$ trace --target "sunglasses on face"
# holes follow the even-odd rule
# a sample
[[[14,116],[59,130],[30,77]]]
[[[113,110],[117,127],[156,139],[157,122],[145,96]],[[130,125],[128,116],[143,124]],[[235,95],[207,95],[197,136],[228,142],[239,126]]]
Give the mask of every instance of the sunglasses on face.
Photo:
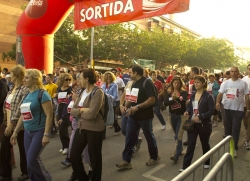
[[[71,79],[65,79],[65,81],[71,81]]]

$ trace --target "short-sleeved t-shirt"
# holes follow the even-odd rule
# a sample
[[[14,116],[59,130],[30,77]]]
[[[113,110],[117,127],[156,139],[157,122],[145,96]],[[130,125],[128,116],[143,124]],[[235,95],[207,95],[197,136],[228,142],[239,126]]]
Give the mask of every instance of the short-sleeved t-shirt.
[[[163,87],[161,81],[157,80],[154,82],[154,84],[156,87],[158,91],[159,92],[162,88],[163,90]]]
[[[53,98],[54,94],[57,92],[58,86],[56,84],[52,83],[50,84],[45,85],[45,88],[48,93],[49,93],[52,98]]]
[[[231,79],[229,79],[221,84],[221,86],[219,90],[220,93],[225,93],[225,95],[223,98],[222,102],[224,106],[225,109],[228,109],[238,111],[244,111],[244,106],[245,102],[244,98],[249,92],[247,83],[240,79],[238,79],[235,81],[234,81]]]
[[[30,108],[33,118],[34,119],[27,121],[23,121],[25,130],[29,131],[33,131],[38,130],[45,128],[46,116],[43,110],[41,112],[41,120],[39,125],[40,111],[40,104],[38,100],[38,95],[40,90],[37,90],[33,92],[28,94],[24,100],[23,100],[22,104],[25,103],[32,103],[30,104]],[[41,104],[48,101],[51,101],[51,98],[48,92],[44,91],[42,96],[41,103]]]
[[[125,87],[125,85],[122,79],[118,77],[116,77],[116,80],[114,82],[117,84],[118,88],[118,89],[124,87]],[[117,100],[120,100],[120,98],[123,92],[122,90],[118,90],[117,97],[116,101]]]
[[[142,78],[136,81],[132,86],[132,88],[138,88],[139,90],[138,96],[137,103],[132,103],[132,106],[134,106],[142,103],[146,101],[149,97],[153,97],[155,96],[154,91],[154,89],[152,81],[146,81],[145,88],[145,90],[143,86],[144,80],[147,78],[143,77]],[[132,115],[130,116],[136,120],[140,121],[142,120],[153,119],[154,116],[153,111],[153,105],[143,109],[140,109],[137,111]]]

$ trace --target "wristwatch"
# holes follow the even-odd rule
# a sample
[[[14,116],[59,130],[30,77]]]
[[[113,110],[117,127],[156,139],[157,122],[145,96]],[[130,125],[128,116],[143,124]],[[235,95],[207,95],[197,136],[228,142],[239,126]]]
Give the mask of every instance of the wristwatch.
[[[136,106],[138,109],[139,110],[140,109],[139,105],[136,105]]]
[[[48,133],[44,133],[45,138],[46,137],[50,137],[50,134]]]

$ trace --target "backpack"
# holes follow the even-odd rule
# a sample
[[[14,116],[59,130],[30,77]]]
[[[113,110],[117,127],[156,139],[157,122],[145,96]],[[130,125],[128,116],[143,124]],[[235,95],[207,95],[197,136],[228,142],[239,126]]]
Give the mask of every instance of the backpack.
[[[100,109],[99,112],[102,116],[104,120],[106,126],[110,126],[114,124],[114,112],[113,103],[114,99],[113,96],[112,96],[108,94],[104,93],[105,100],[104,107],[104,113],[100,112],[102,111]],[[94,94],[97,91],[95,90],[101,89],[102,91],[102,89],[96,86],[92,91],[90,95],[90,100],[91,98]]]
[[[146,88],[145,89],[146,84],[146,83],[148,80],[152,83],[154,91],[155,103],[154,102],[153,107],[157,107],[159,103],[158,95],[158,91],[156,87],[153,83],[149,78],[146,78],[143,83],[143,87],[145,90]]]

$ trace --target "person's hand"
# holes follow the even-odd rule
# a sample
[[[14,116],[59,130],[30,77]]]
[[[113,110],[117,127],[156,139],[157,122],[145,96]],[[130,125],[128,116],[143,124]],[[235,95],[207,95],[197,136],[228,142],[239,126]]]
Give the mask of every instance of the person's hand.
[[[199,122],[200,119],[199,118],[196,114],[193,118],[194,123],[195,122]]]
[[[247,119],[248,119],[250,115],[249,111],[246,111],[245,116]]]
[[[120,105],[120,108],[121,114],[124,114],[126,111],[125,107],[122,105]]]
[[[186,112],[184,112],[183,116],[189,116],[189,114],[186,110]]]
[[[61,118],[57,123],[59,126],[61,124],[63,120]]]
[[[45,146],[49,143],[50,139],[48,136],[43,136],[42,143],[43,148]]]
[[[57,97],[58,95],[58,93],[54,93],[53,98]]]
[[[16,143],[17,133],[15,132],[14,131],[10,139],[10,143],[13,145],[17,144]]]
[[[220,103],[216,103],[216,110],[218,110],[219,112],[220,108]]]
[[[127,116],[134,114],[135,112],[139,110],[135,105],[134,107],[130,107],[127,111]]]
[[[10,136],[12,132],[13,126],[12,124],[11,124],[7,126],[4,132],[4,134],[6,137]]]

